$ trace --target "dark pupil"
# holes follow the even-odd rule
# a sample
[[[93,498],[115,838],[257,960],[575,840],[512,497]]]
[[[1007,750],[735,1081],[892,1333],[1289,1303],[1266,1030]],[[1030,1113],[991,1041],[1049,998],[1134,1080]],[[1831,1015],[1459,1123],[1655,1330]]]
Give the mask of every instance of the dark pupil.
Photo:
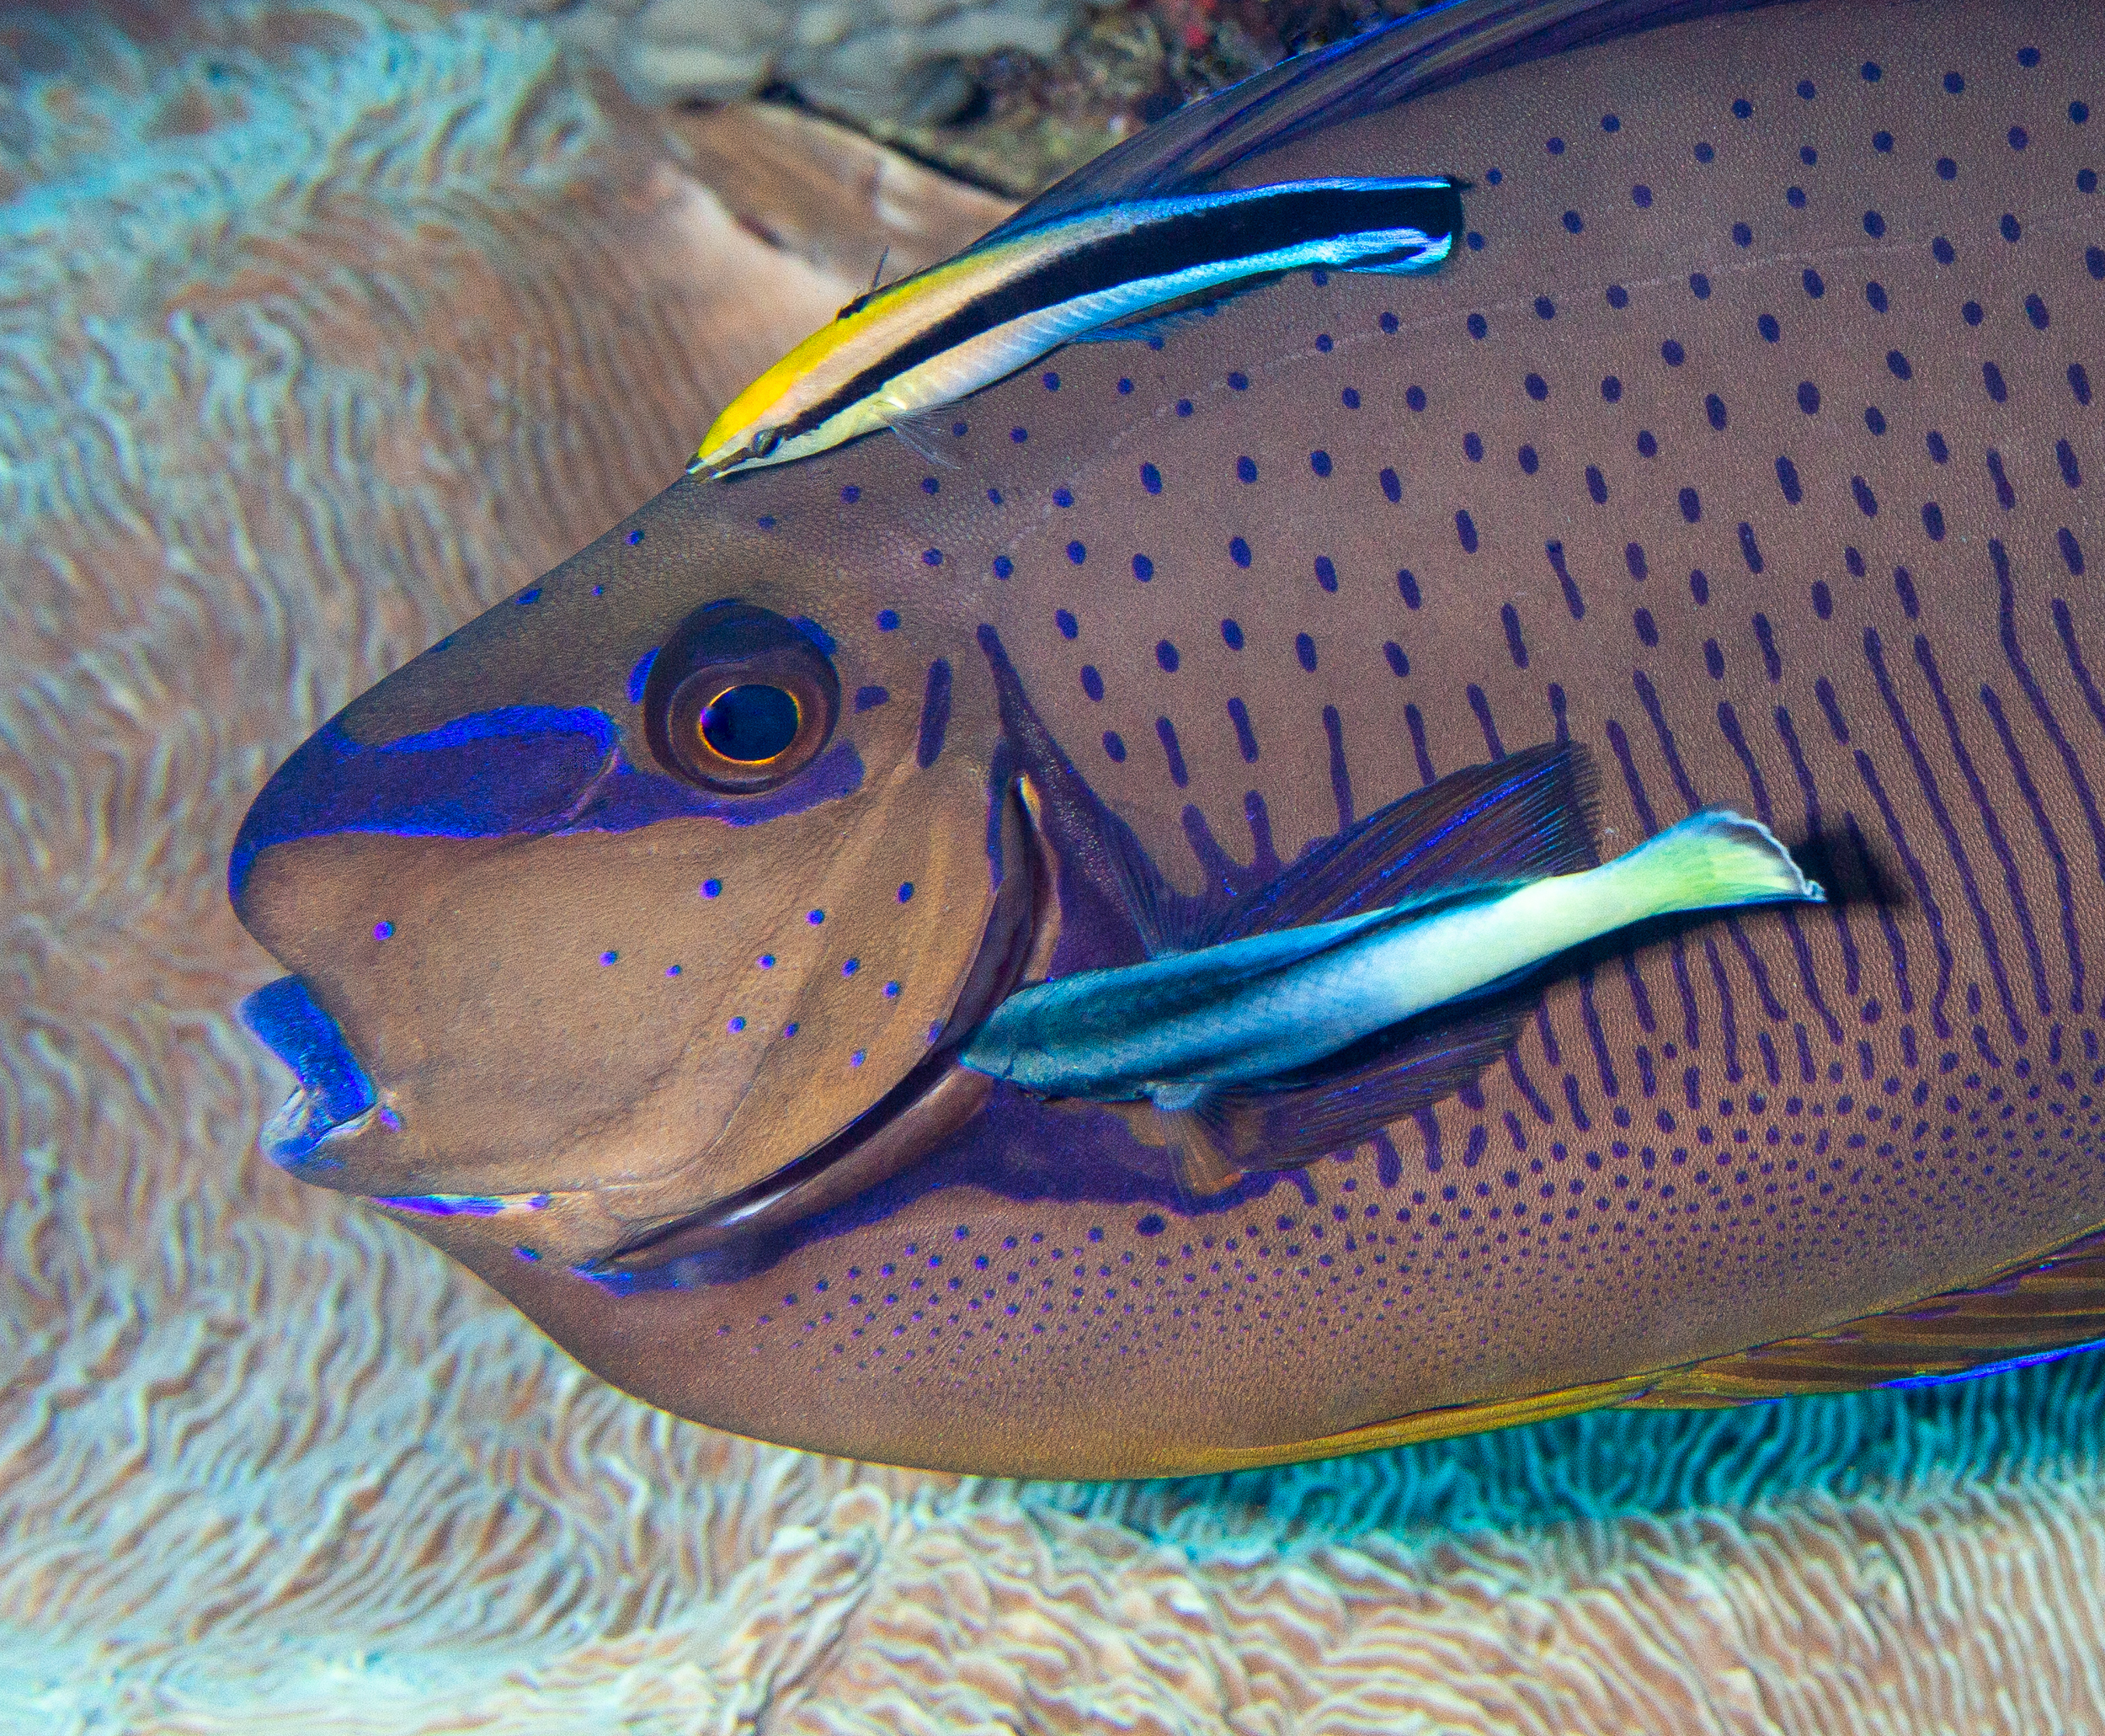
[[[797,702],[791,694],[777,687],[758,684],[741,685],[727,690],[703,709],[700,732],[711,748],[728,762],[750,764],[768,761],[785,753],[796,740],[801,719]]]

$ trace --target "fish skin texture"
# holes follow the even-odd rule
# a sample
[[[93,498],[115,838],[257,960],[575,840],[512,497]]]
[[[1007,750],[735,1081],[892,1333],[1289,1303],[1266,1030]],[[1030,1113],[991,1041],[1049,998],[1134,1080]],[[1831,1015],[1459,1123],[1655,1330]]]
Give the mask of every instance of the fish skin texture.
[[[2096,472],[2105,232],[2094,193],[2096,21],[2065,5],[1815,3],[1692,21],[1463,82],[1239,166],[1238,177],[1378,171],[1462,174],[1474,246],[1423,280],[1289,279],[1145,346],[1078,346],[968,402],[936,467],[887,439],[710,491],[683,482],[548,579],[544,615],[508,604],[463,635],[462,675],[404,670],[346,719],[380,741],[493,706],[595,704],[698,601],[781,583],[823,598],[845,692],[880,664],[903,740],[858,738],[866,780],[834,802],[738,832],[708,818],[521,842],[311,838],[264,851],[243,914],[286,962],[347,953],[351,893],[381,869],[454,924],[474,924],[529,883],[566,887],[641,947],[670,932],[653,836],[781,885],[738,941],[787,933],[806,899],[771,828],[813,863],[831,838],[885,862],[985,816],[988,779],[1006,763],[998,690],[1012,679],[1074,778],[1183,897],[1225,898],[1408,789],[1520,744],[1568,735],[1595,749],[1605,854],[1715,802],[1771,824],[1837,897],[1828,908],[1742,917],[1601,956],[1548,990],[1504,1063],[1352,1153],[1187,1206],[1163,1157],[1112,1114],[994,1097],[923,1163],[793,1233],[675,1264],[622,1290],[516,1255],[509,1219],[416,1222],[595,1370],[659,1405],[746,1434],[866,1458],[1030,1475],[1137,1475],[1299,1456],[1442,1409],[1463,1427],[1825,1329],[1983,1281],[2105,1221],[2098,1159],[2105,887]],[[318,991],[360,1052],[475,1043],[457,1001],[388,989],[348,961]],[[825,1125],[871,1095],[841,1052],[877,1015],[814,967],[804,991],[825,1028],[770,1099]],[[672,1018],[638,972],[530,1067],[550,1102],[626,1077],[617,1033]],[[829,858],[844,932],[893,919],[891,957],[939,945],[987,896],[962,870],[920,908]],[[1089,866],[1063,855],[1058,971],[1137,956]],[[903,775],[936,658],[947,666],[938,800]],[[586,1161],[594,1116],[576,1118],[577,1246],[626,1177]],[[459,1109],[533,1181],[528,1128],[471,1091]],[[513,980],[555,1005],[577,979],[552,951],[505,957]],[[441,1144],[417,1178],[430,1191],[505,1192],[462,1179]],[[584,611],[592,584],[630,588],[603,628]],[[698,1038],[656,1068],[718,1067]],[[649,1208],[674,1215],[692,1165]]]

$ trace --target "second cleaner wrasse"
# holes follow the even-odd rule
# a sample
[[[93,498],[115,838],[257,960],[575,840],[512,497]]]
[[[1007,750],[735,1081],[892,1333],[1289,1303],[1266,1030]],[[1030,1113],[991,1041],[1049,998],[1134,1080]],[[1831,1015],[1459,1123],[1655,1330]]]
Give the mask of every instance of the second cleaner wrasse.
[[[954,258],[858,297],[738,395],[709,429],[690,470],[716,475],[797,460],[887,427],[904,432],[914,418],[956,402],[1068,343],[1095,337],[1144,337],[1160,322],[1293,270],[1315,267],[1401,274],[1431,269],[1447,257],[1461,224],[1459,187],[1447,178],[1330,178],[1163,197],[1119,200],[1001,226]]]
[[[1667,915],[1825,897],[1763,824],[1724,808],[1704,809],[1604,865],[1591,865],[1581,764],[1571,747],[1544,746],[1447,779],[1370,817],[1333,849],[1288,868],[1234,926],[1190,948],[1166,948],[1140,964],[1082,972],[1020,990],[996,1009],[963,1047],[963,1064],[1044,1095],[1108,1102],[1147,1100],[1170,1118],[1182,1180],[1193,1193],[1215,1192],[1234,1180],[1251,1148],[1248,1113],[1268,1090],[1303,1099],[1314,1137],[1364,1132],[1338,1117],[1336,1098],[1372,1094],[1386,1113],[1398,1089],[1437,1095],[1507,1038],[1505,1020],[1468,1018],[1468,1008],[1574,948],[1642,922]],[[1462,1020],[1419,1035],[1416,1055],[1388,1050],[1324,1083],[1310,1076],[1326,1062],[1436,1009],[1461,1009]],[[1331,920],[1309,920],[1328,883],[1357,903],[1387,881],[1398,895]],[[1305,1139],[1281,1142],[1274,1133],[1264,1148],[1301,1157]]]

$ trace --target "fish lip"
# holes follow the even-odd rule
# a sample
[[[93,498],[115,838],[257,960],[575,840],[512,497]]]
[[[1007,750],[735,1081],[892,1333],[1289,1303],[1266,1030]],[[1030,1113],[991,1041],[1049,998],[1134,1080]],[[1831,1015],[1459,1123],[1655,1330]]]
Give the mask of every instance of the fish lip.
[[[969,1121],[991,1093],[996,1081],[962,1064],[958,1057],[973,1030],[1037,967],[1041,973],[1056,931],[1057,869],[1033,815],[1033,799],[1020,780],[1005,790],[1005,860],[1020,866],[1005,879],[941,1043],[872,1105],[828,1138],[751,1185],[604,1256],[586,1269],[589,1275],[610,1276],[647,1270],[754,1233],[781,1229],[837,1205],[908,1166]]]
[[[332,1142],[349,1142],[377,1121],[392,1119],[333,1017],[318,1004],[302,977],[281,977],[244,997],[237,1011],[250,1033],[295,1074],[298,1086],[259,1132],[259,1147],[275,1165],[294,1173],[340,1164],[328,1150]]]

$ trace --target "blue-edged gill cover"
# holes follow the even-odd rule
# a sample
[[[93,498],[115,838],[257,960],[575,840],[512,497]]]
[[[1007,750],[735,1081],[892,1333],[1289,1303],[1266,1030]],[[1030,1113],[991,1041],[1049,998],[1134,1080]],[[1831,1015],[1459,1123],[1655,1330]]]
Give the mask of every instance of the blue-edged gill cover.
[[[872,294],[726,413],[695,473],[378,684],[306,742],[258,794],[232,853],[235,909],[286,975],[253,1011],[300,1086],[265,1149],[463,1261],[598,1374],[672,1411],[750,1436],[890,1462],[1060,1478],[1197,1472],[1325,1454],[1612,1403],[1711,1402],[1949,1377],[2105,1338],[2105,12],[2060,0],[1455,0],[1192,104],[1078,172],[947,265]]]

